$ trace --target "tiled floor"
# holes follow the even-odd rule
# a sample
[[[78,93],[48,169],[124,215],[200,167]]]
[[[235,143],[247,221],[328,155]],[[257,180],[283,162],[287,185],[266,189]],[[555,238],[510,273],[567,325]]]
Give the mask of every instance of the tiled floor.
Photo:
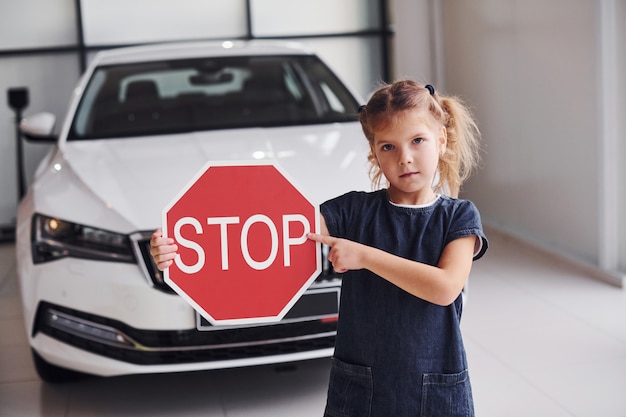
[[[486,257],[475,264],[470,284],[470,298],[464,313],[463,326],[473,382],[477,417],[626,417],[626,291],[587,277],[580,271],[495,232],[490,232],[491,248]],[[293,417],[320,416],[324,405],[329,366],[328,360],[316,360],[278,367],[271,366],[169,375],[145,375],[86,380],[78,383],[52,386],[39,382],[31,363],[22,319],[15,273],[14,247],[11,243],[0,244],[0,417],[65,416],[220,416],[237,417],[252,416]]]

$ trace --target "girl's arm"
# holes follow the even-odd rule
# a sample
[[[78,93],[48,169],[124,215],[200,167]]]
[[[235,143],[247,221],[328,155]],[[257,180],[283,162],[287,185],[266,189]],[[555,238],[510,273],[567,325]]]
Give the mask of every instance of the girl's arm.
[[[437,267],[424,264],[396,256],[378,249],[344,239],[330,237],[323,216],[320,217],[320,234],[310,234],[309,238],[327,245],[331,247],[329,258],[335,270],[340,273],[350,270],[367,269],[380,276],[415,296],[439,305],[449,305],[458,297],[469,275],[471,269],[476,236],[470,236],[457,239],[449,243],[445,248]],[[150,244],[151,248],[150,252],[158,268],[162,271],[172,264],[177,254],[178,248],[173,238],[163,238],[162,231],[159,227],[151,236]]]
[[[413,295],[435,304],[446,306],[452,303],[459,295],[470,273],[477,236],[469,236],[456,239],[446,245],[437,266],[432,266],[400,257],[381,250],[345,239],[313,234],[309,234],[310,239],[327,245],[331,247],[328,258],[337,272],[341,273],[349,270],[366,269],[376,274]]]

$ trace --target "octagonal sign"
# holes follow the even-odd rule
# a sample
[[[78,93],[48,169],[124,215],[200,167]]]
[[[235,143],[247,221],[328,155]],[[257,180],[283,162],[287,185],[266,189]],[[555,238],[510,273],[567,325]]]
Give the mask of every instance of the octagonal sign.
[[[320,245],[306,238],[306,233],[319,231],[319,207],[311,202],[300,192],[275,163],[243,162],[211,162],[201,169],[162,212],[163,234],[174,238],[178,246],[178,254],[174,262],[164,273],[165,281],[213,325],[228,324],[243,324],[280,321],[321,272]]]

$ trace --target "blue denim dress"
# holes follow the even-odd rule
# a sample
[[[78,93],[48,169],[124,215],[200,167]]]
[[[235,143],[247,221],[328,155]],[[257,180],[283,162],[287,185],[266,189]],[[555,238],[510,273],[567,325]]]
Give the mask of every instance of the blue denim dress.
[[[325,416],[332,417],[474,416],[473,402],[465,351],[459,326],[462,309],[461,295],[451,305],[444,307],[433,304],[412,295],[367,270],[345,272],[343,278],[338,329],[331,373]],[[483,232],[479,212],[470,201],[441,196],[431,205],[424,207],[400,207],[390,203],[385,189],[369,193],[351,192],[321,204],[321,211],[331,235],[356,241],[407,258],[436,266],[446,244],[457,238],[474,235],[479,237],[474,259],[480,258],[487,250],[488,242]]]

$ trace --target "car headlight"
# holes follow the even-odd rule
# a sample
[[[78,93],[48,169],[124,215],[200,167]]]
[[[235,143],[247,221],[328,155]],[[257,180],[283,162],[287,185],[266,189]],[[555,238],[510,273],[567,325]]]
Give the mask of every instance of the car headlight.
[[[33,262],[36,264],[51,261],[65,257],[133,263],[135,259],[130,240],[127,235],[70,222],[57,218],[35,214],[32,223],[32,233],[31,237]]]

